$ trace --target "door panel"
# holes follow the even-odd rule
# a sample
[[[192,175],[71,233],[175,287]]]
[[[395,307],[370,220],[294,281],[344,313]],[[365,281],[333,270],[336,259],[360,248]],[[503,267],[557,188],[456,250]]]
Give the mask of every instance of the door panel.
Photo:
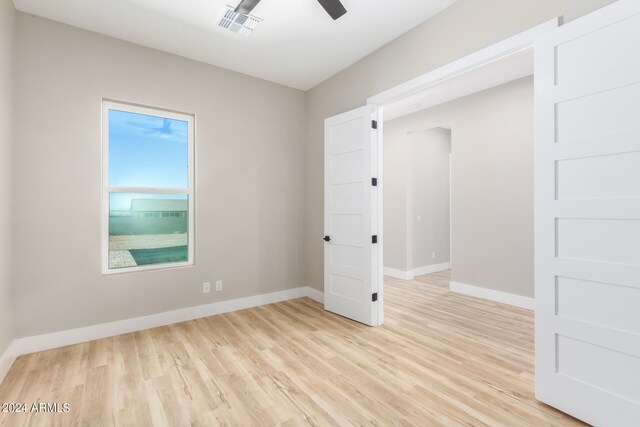
[[[325,242],[325,306],[327,310],[369,325],[379,325],[378,311],[379,303],[372,301],[372,294],[379,289],[378,260],[378,244],[372,244],[372,237],[377,231],[376,213],[378,200],[378,189],[371,185],[371,179],[377,175],[377,131],[371,126],[377,110],[373,105],[362,108],[330,118],[325,121],[325,235],[331,238]]]
[[[640,106],[640,2],[622,0],[553,31],[536,42],[535,65],[536,139],[535,149],[536,363],[536,394],[537,398],[591,424],[602,426],[639,426],[640,420],[640,308]]]
[[[576,86],[583,85],[594,86],[593,76],[597,76],[604,81],[614,81],[622,85],[637,81],[637,77],[640,72],[640,63],[627,53],[640,51],[640,39],[634,36],[634,32],[640,27],[640,16],[634,16],[622,20],[613,25],[600,28],[595,32],[590,34],[583,34],[576,38],[557,45],[558,54],[557,67],[557,84],[562,85]]]
[[[640,122],[637,118],[637,112],[640,107],[640,83],[629,86],[609,89],[605,91],[596,93],[587,93],[598,89],[581,88],[582,94],[577,91],[568,96],[577,98],[564,99],[556,103],[557,115],[557,142],[561,144],[578,143],[584,138],[595,137],[605,137],[615,132],[621,132],[627,130],[640,130]],[[559,96],[560,100],[566,96]]]
[[[595,324],[628,332],[640,334],[640,310],[636,309],[640,306],[640,288],[621,286],[610,283],[604,283],[571,278],[559,277],[557,284],[557,316],[569,319],[574,319],[582,322]]]
[[[628,179],[640,165],[640,151],[635,153],[613,154],[558,161],[558,166],[558,200],[617,198],[640,198],[640,181]]]

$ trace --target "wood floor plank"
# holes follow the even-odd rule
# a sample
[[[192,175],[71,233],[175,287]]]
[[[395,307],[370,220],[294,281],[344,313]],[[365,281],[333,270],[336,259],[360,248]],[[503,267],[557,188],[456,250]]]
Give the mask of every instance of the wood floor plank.
[[[0,386],[0,402],[23,402],[70,403],[70,413],[0,414],[0,426],[257,426],[427,425],[440,426],[578,426],[584,424],[534,399],[534,323],[531,311],[449,292],[450,272],[440,272],[414,278],[411,282],[385,277],[385,326],[370,328],[324,311],[321,305],[306,298],[221,315],[19,357]]]

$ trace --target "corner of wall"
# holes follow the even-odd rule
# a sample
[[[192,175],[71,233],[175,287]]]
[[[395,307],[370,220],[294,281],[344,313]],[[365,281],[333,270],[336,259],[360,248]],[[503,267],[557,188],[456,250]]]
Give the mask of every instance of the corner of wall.
[[[5,200],[12,200],[12,173],[13,139],[14,86],[15,30],[16,11],[11,0],[1,0],[0,9],[0,115],[10,118],[0,125],[0,199]],[[0,378],[2,378],[5,365],[12,363],[11,352],[11,343],[15,336],[15,330],[13,310],[12,269],[13,216],[12,209],[5,209],[0,215]]]

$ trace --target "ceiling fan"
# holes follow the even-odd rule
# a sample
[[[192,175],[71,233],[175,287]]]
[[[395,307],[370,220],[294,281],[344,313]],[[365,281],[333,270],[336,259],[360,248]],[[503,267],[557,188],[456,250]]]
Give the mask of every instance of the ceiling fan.
[[[331,17],[334,20],[336,20],[348,12],[346,10],[340,1],[341,0],[317,0],[321,5]],[[249,15],[256,6],[261,0],[242,0],[236,8],[234,12],[243,15]]]

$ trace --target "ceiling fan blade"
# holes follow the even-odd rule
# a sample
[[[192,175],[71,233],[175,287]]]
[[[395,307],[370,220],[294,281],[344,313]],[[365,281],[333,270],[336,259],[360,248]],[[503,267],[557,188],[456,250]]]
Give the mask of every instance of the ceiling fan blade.
[[[326,11],[330,15],[333,20],[336,20],[348,12],[339,0],[318,0],[318,1]]]
[[[236,7],[235,12],[239,14],[246,15],[250,14],[251,12],[256,6],[260,1],[261,0],[242,0],[238,6]]]

